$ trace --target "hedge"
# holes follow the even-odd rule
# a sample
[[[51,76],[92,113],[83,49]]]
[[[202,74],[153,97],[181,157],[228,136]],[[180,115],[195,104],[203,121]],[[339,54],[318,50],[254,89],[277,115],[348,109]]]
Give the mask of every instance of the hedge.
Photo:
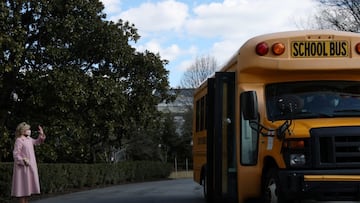
[[[39,164],[38,166],[41,190],[41,194],[47,194],[60,193],[88,187],[91,188],[118,184],[132,182],[144,181],[167,178],[170,174],[172,170],[172,165],[159,162],[143,161],[128,161],[115,164]],[[11,202],[11,196],[10,198],[11,191],[13,163],[0,163],[0,202]]]

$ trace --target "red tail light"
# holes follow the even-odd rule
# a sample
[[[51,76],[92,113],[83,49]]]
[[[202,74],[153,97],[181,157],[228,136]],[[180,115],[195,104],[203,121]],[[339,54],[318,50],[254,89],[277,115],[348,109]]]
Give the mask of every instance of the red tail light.
[[[357,43],[355,47],[355,49],[358,55],[359,53],[360,55],[360,43]]]
[[[256,53],[261,56],[263,56],[267,54],[269,50],[269,47],[267,43],[266,42],[262,42],[258,44],[257,43],[256,49]]]

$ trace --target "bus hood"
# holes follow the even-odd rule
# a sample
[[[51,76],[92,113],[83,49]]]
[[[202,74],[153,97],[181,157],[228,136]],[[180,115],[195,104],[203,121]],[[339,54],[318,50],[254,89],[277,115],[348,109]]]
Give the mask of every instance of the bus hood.
[[[333,127],[356,126],[360,126],[360,118],[356,117],[356,118],[353,117],[349,118],[324,118],[304,119],[292,120],[290,127],[289,127],[287,131],[291,133],[286,133],[286,137],[288,138],[305,137],[309,137],[310,135],[310,130],[314,128]],[[276,129],[280,127],[284,122],[285,121],[279,121],[272,123],[269,127],[272,129]]]

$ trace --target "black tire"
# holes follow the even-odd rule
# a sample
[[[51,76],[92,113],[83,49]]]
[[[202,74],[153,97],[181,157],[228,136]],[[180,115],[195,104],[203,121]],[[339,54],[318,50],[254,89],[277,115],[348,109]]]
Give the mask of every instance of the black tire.
[[[275,168],[271,169],[269,169],[265,177],[264,182],[262,196],[262,202],[267,203],[293,203],[294,201],[295,200],[290,200],[285,198],[282,193],[281,190],[281,186],[279,178],[277,173],[277,169]]]
[[[208,193],[207,178],[206,174],[205,173],[202,180],[203,192],[204,197],[206,201],[206,202],[210,202],[209,199]]]

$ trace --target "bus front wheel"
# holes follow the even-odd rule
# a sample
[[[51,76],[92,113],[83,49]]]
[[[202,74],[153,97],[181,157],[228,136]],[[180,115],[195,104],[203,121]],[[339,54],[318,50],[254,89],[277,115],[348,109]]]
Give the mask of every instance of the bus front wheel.
[[[208,187],[207,183],[208,185],[207,181],[207,177],[205,174],[202,180],[203,191],[204,197],[207,201],[208,198]]]
[[[277,169],[273,168],[274,169],[270,169],[267,173],[264,180],[264,185],[262,197],[264,203],[292,203],[293,201],[286,199],[285,198],[280,191],[281,185],[280,186],[280,181],[277,173]]]

